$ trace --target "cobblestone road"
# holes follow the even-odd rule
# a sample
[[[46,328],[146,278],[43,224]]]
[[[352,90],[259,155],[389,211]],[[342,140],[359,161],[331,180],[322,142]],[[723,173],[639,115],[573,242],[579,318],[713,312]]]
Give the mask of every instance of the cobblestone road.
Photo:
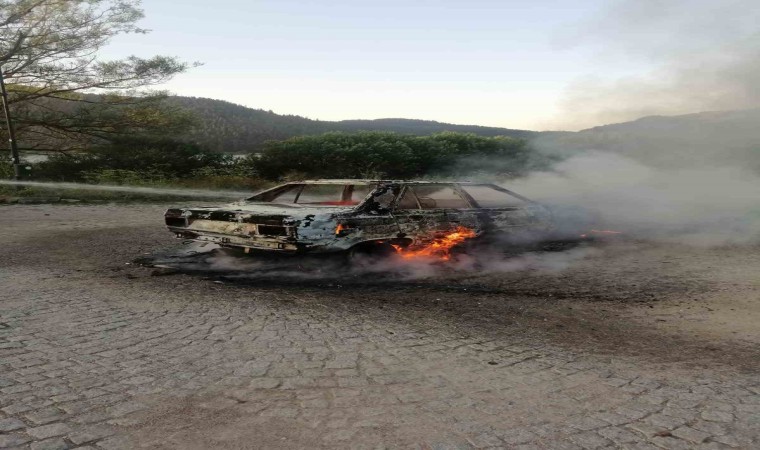
[[[642,356],[595,352],[592,345],[574,349],[545,337],[541,330],[522,325],[514,309],[531,299],[503,298],[504,310],[478,308],[479,294],[409,289],[371,290],[371,298],[345,289],[273,288],[221,284],[188,275],[150,276],[150,270],[124,264],[157,244],[171,243],[154,224],[159,207],[9,207],[0,209],[0,237],[7,248],[0,274],[0,448],[64,449],[71,448],[526,448],[594,449],[599,448],[758,448],[760,435],[760,378],[756,372],[724,365],[696,369]]]

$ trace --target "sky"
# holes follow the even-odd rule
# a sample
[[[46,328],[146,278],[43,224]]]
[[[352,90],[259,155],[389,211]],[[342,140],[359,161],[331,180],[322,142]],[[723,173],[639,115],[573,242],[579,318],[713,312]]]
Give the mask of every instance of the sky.
[[[104,57],[169,55],[203,63],[160,87],[176,94],[221,99],[251,107],[323,120],[366,119],[397,117],[523,129],[578,129],[604,123],[604,113],[573,121],[567,118],[576,114],[578,85],[590,90],[598,83],[644,77],[663,63],[648,51],[669,36],[671,22],[648,30],[635,21],[622,29],[625,33],[616,36],[614,24],[626,22],[632,0],[551,0],[387,1],[209,0],[145,0],[142,5],[146,16],[140,25],[153,31],[146,35],[119,36],[104,51]],[[637,4],[661,5],[666,4],[656,0],[638,0]],[[705,2],[672,0],[687,6]],[[618,40],[627,45],[607,45]],[[609,119],[630,118],[624,114]],[[647,109],[629,114],[651,112]]]

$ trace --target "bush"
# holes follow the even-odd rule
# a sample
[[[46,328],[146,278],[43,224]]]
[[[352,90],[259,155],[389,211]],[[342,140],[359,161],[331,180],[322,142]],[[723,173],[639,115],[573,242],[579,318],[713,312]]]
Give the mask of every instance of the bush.
[[[505,137],[483,137],[472,134],[447,132],[426,136],[406,135],[388,132],[362,132],[351,134],[333,132],[315,136],[296,137],[283,141],[269,141],[261,154],[248,156],[249,162],[261,176],[270,179],[290,179],[294,173],[307,178],[396,178],[443,177],[482,174],[504,176],[517,176],[528,170],[546,165],[546,161],[536,155],[524,140]]]
[[[235,164],[232,156],[212,152],[195,144],[160,138],[133,137],[116,139],[110,144],[95,148],[85,153],[53,155],[50,159],[37,165],[35,172],[37,178],[60,181],[96,181],[103,178],[117,183],[119,175],[150,179],[159,178],[173,179],[191,176],[197,170],[209,167],[220,168]]]
[[[527,171],[546,167],[550,161],[534,152],[524,140],[505,137],[483,137],[472,134],[447,132],[426,136],[417,136],[385,132],[333,133],[314,136],[297,137],[283,141],[269,141],[262,153],[237,160],[231,155],[215,153],[195,144],[168,139],[145,137],[122,138],[86,152],[71,154],[58,154],[37,165],[33,173],[37,179],[44,180],[161,187],[166,186],[202,189],[231,189],[253,191],[267,186],[267,180],[289,181],[311,178],[363,178],[410,179],[452,177],[507,178],[521,175]],[[0,174],[11,175],[11,166],[3,165]]]
[[[1,162],[0,165],[0,179],[10,179],[14,177],[14,173],[13,166],[10,162]]]
[[[253,192],[272,186],[271,182],[259,178],[231,175],[215,175],[211,176],[193,177],[174,181],[174,186],[196,189],[202,189],[223,190],[227,189]]]
[[[85,182],[92,184],[125,185],[139,186],[144,185],[149,185],[153,186],[157,185],[166,184],[171,180],[164,173],[154,170],[140,171],[120,169],[101,169],[82,173],[82,177]]]

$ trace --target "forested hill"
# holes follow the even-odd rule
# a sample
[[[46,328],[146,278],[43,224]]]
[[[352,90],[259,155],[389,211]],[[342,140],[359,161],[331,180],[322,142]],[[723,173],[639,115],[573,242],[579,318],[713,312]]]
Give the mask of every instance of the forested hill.
[[[314,120],[299,116],[277,114],[270,111],[249,108],[225,101],[203,98],[174,96],[169,98],[170,102],[194,111],[200,121],[185,137],[216,151],[230,153],[249,153],[258,151],[266,140],[281,140],[296,136],[316,134],[332,131],[354,132],[362,130],[373,131],[390,131],[409,134],[426,135],[443,131],[465,132],[490,137],[500,135],[521,138],[529,138],[538,134],[532,131],[470,125],[458,125],[425,120],[397,119],[328,121]]]
[[[359,131],[363,130],[380,131],[388,131],[420,135],[425,135],[445,131],[451,131],[465,133],[473,133],[477,135],[486,137],[505,136],[528,139],[540,134],[534,131],[472,125],[459,125],[426,120],[402,119],[388,118],[390,119],[360,120],[347,120],[336,122],[320,122],[337,125],[340,131]]]
[[[673,116],[648,116],[633,121],[596,127],[572,133],[542,133],[532,144],[544,150],[566,155],[591,150],[612,152],[657,167],[670,167],[674,168],[740,166],[760,173],[760,109],[705,112]]]

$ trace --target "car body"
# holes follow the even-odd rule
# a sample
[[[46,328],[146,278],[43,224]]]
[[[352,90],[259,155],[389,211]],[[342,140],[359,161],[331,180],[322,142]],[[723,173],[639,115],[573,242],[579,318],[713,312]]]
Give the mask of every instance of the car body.
[[[252,250],[291,253],[324,253],[345,251],[374,244],[391,244],[397,248],[415,248],[425,246],[435,239],[462,227],[473,230],[475,236],[549,231],[552,227],[550,213],[545,207],[500,186],[485,183],[382,180],[318,180],[287,183],[258,193],[245,200],[221,207],[173,208],[165,212],[165,224],[179,238],[215,243],[222,246],[242,248],[247,252]]]

